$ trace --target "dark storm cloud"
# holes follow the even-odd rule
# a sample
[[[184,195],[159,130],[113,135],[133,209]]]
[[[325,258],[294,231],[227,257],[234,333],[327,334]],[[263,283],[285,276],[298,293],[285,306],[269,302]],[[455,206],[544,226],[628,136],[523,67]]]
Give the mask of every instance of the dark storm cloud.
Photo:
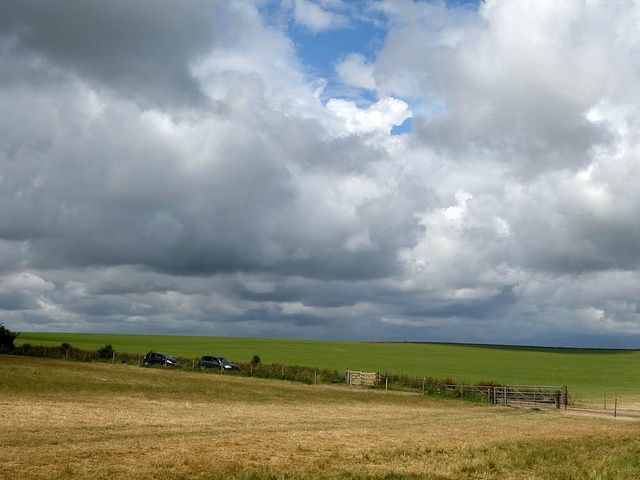
[[[70,301],[65,303],[69,312],[75,313],[84,316],[94,316],[109,317],[113,316],[150,315],[157,313],[157,311],[151,307],[143,308],[124,298],[118,297],[85,297],[76,301]]]
[[[234,285],[238,295],[243,299],[259,302],[293,302],[298,301],[308,306],[326,308],[351,306],[364,299],[368,299],[371,294],[372,286],[368,284],[360,285],[355,282],[332,282],[326,281],[319,284],[308,282],[297,284],[288,284],[278,279],[272,279],[274,286],[273,291],[263,292],[252,291],[240,283]]]
[[[498,293],[487,298],[479,299],[473,299],[462,301],[432,301],[430,305],[425,305],[407,306],[401,311],[402,315],[425,318],[441,318],[460,317],[474,319],[482,319],[495,318],[503,315],[508,307],[516,303],[517,297],[513,291],[513,287],[506,286],[501,288]]]
[[[29,326],[33,328],[33,326],[43,326],[50,327],[54,325],[56,321],[50,317],[46,315],[35,314],[29,313],[21,313],[19,316],[20,321]]]
[[[58,2],[44,2],[36,0],[5,0],[0,6],[0,33],[17,39],[18,48],[23,52],[41,55],[55,66],[65,70],[70,70],[148,105],[160,104],[179,105],[183,103],[193,104],[206,101],[189,72],[189,63],[210,48],[216,34],[215,29],[216,9],[224,3],[217,0],[196,0],[182,3],[169,0],[108,1],[92,0],[85,1],[65,0]]]
[[[25,310],[37,308],[37,303],[34,298],[27,294],[22,292],[0,292],[0,310]]]

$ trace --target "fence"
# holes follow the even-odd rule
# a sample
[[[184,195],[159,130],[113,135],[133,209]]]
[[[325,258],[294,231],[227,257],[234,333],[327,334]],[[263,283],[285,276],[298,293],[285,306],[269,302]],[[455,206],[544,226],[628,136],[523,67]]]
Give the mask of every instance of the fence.
[[[346,375],[346,382],[351,386],[367,386],[372,387],[379,383],[380,383],[380,372],[369,372],[355,371],[347,370]]]
[[[461,392],[463,397],[465,389],[470,390],[492,404],[499,404],[506,405],[510,404],[523,405],[541,405],[554,406],[559,409],[562,405],[566,408],[569,402],[568,391],[567,386],[516,386],[512,385],[498,386],[484,386],[446,385],[445,390],[451,392]]]
[[[410,377],[406,375],[384,375],[384,382],[379,372],[369,373],[360,371],[346,370],[345,382],[351,386],[365,386],[378,389],[381,383],[385,391],[390,390],[410,392],[434,395],[446,395],[473,400],[478,400],[500,405],[527,405],[544,406],[560,408],[562,406],[566,408],[569,402],[568,390],[566,386],[543,386],[501,385],[489,382],[474,385],[464,384],[457,384],[450,379],[439,380],[429,377]]]
[[[238,363],[239,371],[235,374],[270,379],[278,379],[313,384],[335,384],[345,382],[349,385],[434,395],[447,395],[455,397],[486,401],[495,404],[529,404],[567,407],[569,403],[567,386],[505,386],[489,382],[475,385],[457,384],[451,379],[437,379],[430,377],[411,377],[407,375],[387,374],[382,375],[378,372],[367,372],[347,370],[345,375],[334,370],[320,369],[311,367],[242,363]],[[62,358],[79,361],[96,361],[140,365],[143,355],[113,352],[108,358],[96,351],[87,351],[64,344],[60,346],[36,346],[25,344],[13,349],[12,354],[56,358]],[[180,366],[171,369],[194,370],[198,360],[179,358]],[[206,373],[217,374],[227,374],[216,369],[208,369]]]
[[[338,384],[344,382],[344,375],[334,370],[292,365],[272,364],[258,364],[237,362],[239,370],[232,374],[243,376],[299,382],[309,384]],[[10,353],[14,355],[60,359],[88,362],[99,362],[136,365],[142,365],[144,355],[114,351],[107,356],[102,355],[97,351],[92,351],[76,348],[69,345],[51,346],[23,344],[13,349]],[[197,370],[198,364],[198,359],[178,357],[180,365],[176,367],[169,367],[173,370]],[[230,373],[213,368],[202,370],[202,373],[217,375],[226,375]]]

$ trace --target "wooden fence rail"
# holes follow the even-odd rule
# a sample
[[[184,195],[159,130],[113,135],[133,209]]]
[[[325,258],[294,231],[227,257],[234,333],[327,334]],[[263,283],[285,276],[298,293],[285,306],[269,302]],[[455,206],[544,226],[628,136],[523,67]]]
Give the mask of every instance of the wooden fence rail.
[[[368,372],[347,370],[346,375],[346,379],[347,383],[351,386],[366,386],[370,387],[374,386],[380,382],[380,376],[379,372]]]

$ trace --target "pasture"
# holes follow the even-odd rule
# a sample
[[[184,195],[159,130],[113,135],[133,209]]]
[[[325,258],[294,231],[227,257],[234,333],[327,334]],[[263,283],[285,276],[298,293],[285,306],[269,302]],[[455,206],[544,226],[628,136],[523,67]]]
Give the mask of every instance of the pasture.
[[[109,334],[49,333],[22,332],[15,344],[59,345],[64,341],[78,348],[94,350],[105,344],[112,344],[116,351],[132,353],[145,353],[151,349],[187,358],[195,358],[207,354],[224,355],[234,361],[249,362],[254,354],[259,355],[263,362],[317,367],[343,371],[347,368],[441,378],[451,378],[459,382],[495,381],[503,384],[568,385],[572,398],[581,402],[601,402],[605,389],[609,399],[616,397],[627,407],[640,405],[640,384],[637,379],[640,371],[640,351],[468,345],[438,344],[342,342],[191,336],[165,336]]]
[[[475,479],[502,478],[525,479],[633,479],[640,470],[640,423],[636,420],[590,417],[558,411],[521,410],[419,396],[407,396],[300,384],[123,365],[78,362],[0,355],[0,425],[0,478],[23,479],[93,478],[160,479],[246,479],[313,478],[346,479],[377,478]]]

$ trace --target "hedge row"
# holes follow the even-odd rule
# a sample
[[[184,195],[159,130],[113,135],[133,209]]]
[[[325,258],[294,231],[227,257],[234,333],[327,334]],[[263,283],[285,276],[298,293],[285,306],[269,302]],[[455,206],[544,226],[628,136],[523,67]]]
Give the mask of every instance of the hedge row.
[[[344,384],[346,380],[345,372],[311,367],[276,364],[248,363],[238,363],[239,370],[235,372],[222,372],[216,369],[206,369],[206,373],[215,374],[249,376],[260,378],[300,382],[307,384]],[[460,384],[449,378],[443,379],[438,379],[431,377],[413,377],[408,375],[384,373],[380,377],[380,382],[372,388],[414,392],[429,395],[438,395],[477,400],[482,400],[482,395],[470,384]],[[88,362],[92,361],[111,362],[134,365],[140,365],[145,355],[115,352],[108,344],[96,351],[91,351],[75,348],[68,344],[63,344],[59,346],[36,346],[28,344],[24,344],[7,353],[18,355],[64,359]],[[172,368],[180,370],[192,370],[198,368],[198,360],[183,358],[177,358],[181,365]],[[502,385],[494,382],[478,382],[475,386],[493,387]]]

